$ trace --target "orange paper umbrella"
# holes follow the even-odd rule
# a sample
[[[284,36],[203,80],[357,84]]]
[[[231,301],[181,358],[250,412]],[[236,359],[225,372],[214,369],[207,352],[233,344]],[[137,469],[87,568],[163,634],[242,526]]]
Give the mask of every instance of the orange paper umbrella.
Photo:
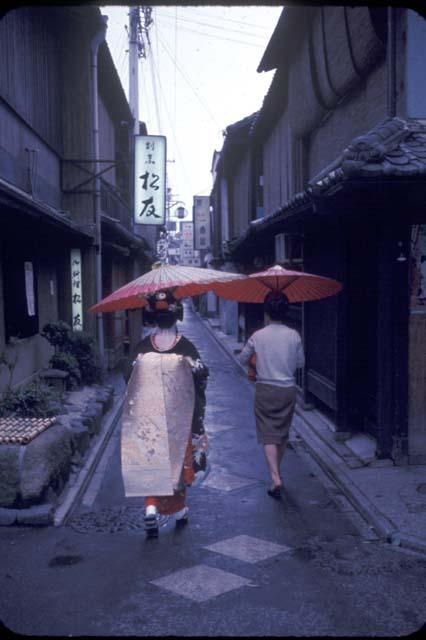
[[[333,279],[313,274],[303,272],[288,270],[276,264],[267,270],[251,274],[237,280],[224,283],[215,284],[213,290],[217,295],[226,299],[250,303],[263,303],[266,294],[272,290],[282,291],[288,298],[290,302],[300,302],[318,300],[338,293],[342,287],[341,283]]]
[[[244,277],[240,274],[230,273],[217,270],[186,266],[163,264],[159,263],[148,272],[123,286],[100,301],[89,309],[92,312],[106,312],[129,309],[140,308],[147,304],[145,297],[148,294],[165,289],[171,289],[176,298],[181,298],[198,295],[212,289],[214,283],[226,282],[232,279],[240,279]]]

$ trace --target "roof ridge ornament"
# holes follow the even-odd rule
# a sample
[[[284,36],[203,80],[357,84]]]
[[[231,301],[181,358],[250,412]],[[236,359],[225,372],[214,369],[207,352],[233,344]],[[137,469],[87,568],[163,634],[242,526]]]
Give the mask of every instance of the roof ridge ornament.
[[[394,148],[400,141],[403,135],[407,130],[407,122],[397,117],[389,118],[365,134],[354,138],[347,148],[342,152],[342,168],[347,175],[355,173],[366,163],[379,163],[383,161],[387,152]]]

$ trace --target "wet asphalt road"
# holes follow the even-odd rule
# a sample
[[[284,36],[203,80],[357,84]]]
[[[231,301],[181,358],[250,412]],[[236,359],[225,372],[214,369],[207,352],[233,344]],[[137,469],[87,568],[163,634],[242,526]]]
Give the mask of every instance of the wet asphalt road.
[[[203,485],[189,490],[190,522],[184,530],[175,530],[173,518],[163,524],[158,540],[145,540],[142,517],[142,499],[125,499],[120,474],[119,427],[114,435],[84,496],[64,526],[43,528],[23,527],[0,528],[0,620],[10,629],[21,634],[55,636],[297,636],[397,636],[410,634],[422,626],[426,617],[426,558],[380,542],[315,464],[300,441],[294,440],[283,461],[283,475],[286,491],[281,504],[267,496],[268,476],[262,452],[256,441],[252,408],[253,388],[226,353],[222,351],[198,317],[186,310],[182,330],[196,345],[211,371],[207,392],[206,429],[210,438],[212,471]]]

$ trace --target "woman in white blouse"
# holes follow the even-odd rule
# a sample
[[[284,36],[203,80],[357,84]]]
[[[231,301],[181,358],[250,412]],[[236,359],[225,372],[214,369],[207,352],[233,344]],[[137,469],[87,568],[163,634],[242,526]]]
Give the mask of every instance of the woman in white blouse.
[[[280,472],[280,467],[288,439],[296,402],[296,390],[295,375],[296,369],[304,366],[305,359],[301,338],[298,332],[283,323],[289,304],[287,297],[281,291],[270,291],[264,299],[266,322],[266,326],[256,332],[250,337],[240,355],[240,361],[247,365],[252,355],[256,355],[256,388],[254,406],[256,422],[257,442],[263,445],[265,457],[268,465],[272,483],[268,493],[273,498],[280,499],[282,483]]]

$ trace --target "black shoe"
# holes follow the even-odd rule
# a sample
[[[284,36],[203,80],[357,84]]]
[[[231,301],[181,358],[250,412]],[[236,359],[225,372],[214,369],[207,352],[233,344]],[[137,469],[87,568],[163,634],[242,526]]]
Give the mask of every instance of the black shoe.
[[[150,515],[145,515],[144,519],[146,538],[157,538],[159,534],[159,528],[156,514],[152,514]]]
[[[281,488],[282,487],[278,486],[273,489],[269,489],[267,492],[269,496],[273,497],[274,499],[281,500]]]

